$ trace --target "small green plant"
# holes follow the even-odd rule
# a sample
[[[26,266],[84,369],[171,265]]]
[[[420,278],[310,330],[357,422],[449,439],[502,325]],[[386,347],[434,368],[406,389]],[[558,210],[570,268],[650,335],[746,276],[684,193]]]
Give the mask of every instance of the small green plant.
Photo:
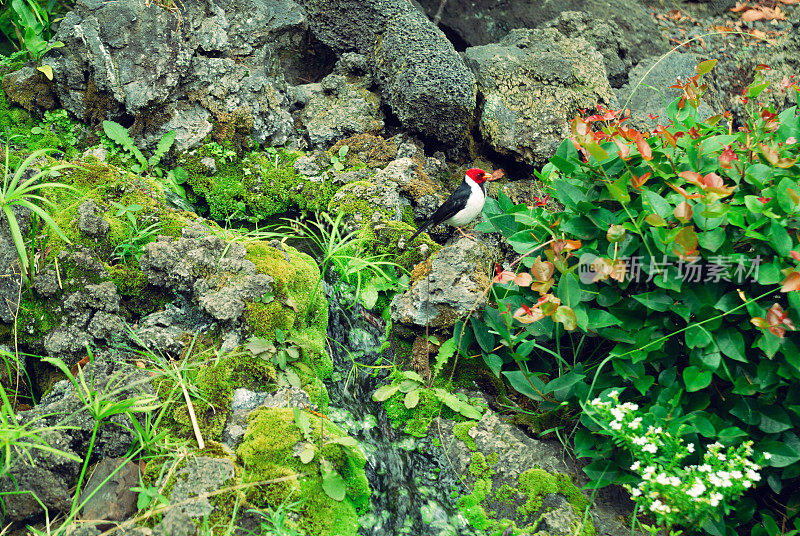
[[[127,263],[132,260],[138,261],[144,251],[144,246],[151,241],[160,231],[162,227],[161,222],[157,221],[146,226],[142,227],[135,214],[143,209],[142,205],[135,204],[125,205],[111,200],[111,202],[117,210],[115,214],[118,218],[125,217],[127,221],[127,235],[125,240],[116,245],[114,252],[114,258],[120,262]]]
[[[299,389],[302,385],[299,376],[289,365],[301,357],[302,346],[300,342],[280,329],[276,327],[274,341],[263,338],[255,337],[251,338],[245,348],[255,356],[275,364],[278,368],[278,381],[280,385],[288,385]],[[273,300],[274,296],[261,299]]]
[[[646,531],[655,536],[662,527],[666,535],[677,536],[683,533],[677,527],[702,527],[708,520],[730,512],[741,495],[761,480],[761,466],[752,461],[753,441],[746,441],[735,447],[726,448],[718,442],[707,445],[699,464],[687,465],[684,460],[697,454],[694,443],[686,443],[678,436],[670,433],[666,422],[653,414],[640,412],[638,405],[630,402],[620,403],[618,390],[612,390],[603,398],[595,398],[587,404],[586,411],[619,446],[630,452],[633,462],[630,469],[641,478],[636,485],[624,484],[637,506],[637,510],[655,518],[655,526],[641,525]],[[769,460],[772,455],[765,453],[764,459]]]
[[[203,148],[207,154],[223,159],[225,161],[230,163],[235,161],[237,157],[236,152],[232,149],[224,146],[216,142],[209,142],[204,145]]]
[[[299,458],[302,463],[307,465],[313,461],[315,457],[319,456],[322,475],[322,483],[323,491],[331,498],[337,501],[344,500],[347,490],[347,485],[344,479],[335,469],[333,464],[322,455],[323,446],[330,444],[336,444],[348,448],[356,448],[358,444],[357,440],[348,436],[334,438],[324,441],[324,434],[320,433],[319,442],[315,444],[310,421],[307,413],[295,407],[294,412],[295,423],[304,435],[306,442],[301,448]],[[320,417],[320,422],[324,423],[324,417]]]
[[[260,524],[260,532],[253,536],[305,536],[305,533],[296,528],[294,524],[289,518],[289,513],[298,511],[303,504],[303,500],[291,501],[287,499],[276,507],[268,507],[266,511],[262,511],[249,508],[248,512],[261,516],[263,518]]]
[[[51,151],[47,149],[35,151],[17,165],[13,173],[9,162],[10,156],[8,145],[5,146],[5,162],[3,168],[3,185],[0,191],[0,206],[5,216],[18,257],[24,282],[30,282],[33,277],[33,265],[32,260],[35,252],[32,248],[28,250],[12,207],[23,207],[46,223],[48,227],[67,243],[71,243],[48,212],[38,204],[49,207],[53,206],[52,202],[39,195],[40,192],[57,188],[74,190],[71,186],[56,182],[40,182],[43,178],[64,169],[77,167],[71,164],[41,165],[41,171],[33,168],[34,163],[43,158]]]
[[[339,148],[337,153],[331,155],[330,160],[334,170],[340,172],[345,169],[345,165],[344,161],[349,151],[349,146],[344,145]]]
[[[164,175],[164,171],[159,165],[163,157],[168,153],[174,142],[177,131],[169,131],[160,139],[154,152],[149,158],[146,158],[130,136],[127,129],[121,125],[113,121],[105,120],[103,123],[104,134],[115,143],[119,145],[126,155],[126,159],[134,158],[136,162],[129,168],[135,173],[145,175],[154,175],[160,178]]]
[[[41,5],[37,0],[11,0],[0,12],[0,32],[20,51],[25,51],[32,60],[38,60],[50,49],[64,46],[62,42],[47,43],[52,37],[50,16],[60,4],[55,0],[48,0],[45,5]],[[52,71],[50,71],[48,78],[52,79]]]
[[[430,380],[426,382],[416,371],[400,371],[392,383],[378,388],[373,394],[372,399],[381,403],[399,392],[404,394],[403,403],[408,410],[417,407],[424,391],[429,390],[441,402],[452,410],[469,419],[480,420],[482,416],[482,408],[470,403],[463,393],[453,394],[443,388],[431,386],[447,362],[455,353],[457,342],[453,337],[440,346],[436,359],[436,363],[432,371]]]

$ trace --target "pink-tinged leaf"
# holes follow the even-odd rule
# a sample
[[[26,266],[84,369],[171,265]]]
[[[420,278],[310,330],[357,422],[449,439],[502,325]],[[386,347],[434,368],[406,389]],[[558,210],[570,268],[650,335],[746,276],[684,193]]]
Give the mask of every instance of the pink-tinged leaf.
[[[648,180],[652,176],[652,172],[647,172],[642,175],[638,177],[631,172],[631,182],[632,186],[636,189],[640,189]]]
[[[650,213],[645,219],[646,222],[655,227],[663,227],[667,225],[667,223],[665,219],[659,215],[655,213]]]
[[[678,232],[675,238],[675,242],[678,247],[673,250],[675,254],[682,258],[692,257],[696,254],[698,243],[698,238],[694,228],[691,226],[682,229]]]
[[[577,323],[575,312],[571,308],[561,305],[563,306],[558,307],[553,316],[553,320],[563,324],[564,328],[569,331],[576,329]]]
[[[761,329],[768,329],[769,327],[769,323],[762,317],[754,317],[750,319],[750,320],[753,325]]]
[[[516,274],[513,272],[504,270],[497,274],[496,274],[492,281],[494,283],[506,284],[514,280]]]
[[[611,140],[618,146],[618,156],[624,160],[627,160],[630,156],[630,147],[620,139],[615,137]]]
[[[692,219],[693,213],[691,206],[689,205],[687,201],[684,201],[674,208],[674,214],[677,219],[683,223],[686,223]]]
[[[653,158],[652,154],[652,150],[648,143],[643,136],[640,135],[636,137],[636,142],[637,148],[641,155],[644,160],[649,161]]]
[[[669,183],[666,184],[675,191],[682,195],[686,199],[696,199],[704,197],[700,194],[688,194],[684,188]]]
[[[544,318],[544,315],[539,308],[532,309],[528,306],[523,304],[518,310],[514,313],[513,318],[524,324],[529,324]]]
[[[537,281],[541,282],[545,282],[549,280],[552,276],[554,272],[554,266],[551,262],[547,261],[542,261],[541,259],[537,259],[531,268],[531,272],[533,276]]]
[[[533,281],[533,277],[529,273],[525,272],[521,272],[515,276],[514,281],[518,286],[522,287],[526,287],[530,286]]]
[[[785,293],[793,291],[800,291],[800,272],[794,271],[787,276],[782,282],[781,292]]]
[[[800,261],[800,252],[794,250],[790,252],[790,254],[795,260]]]

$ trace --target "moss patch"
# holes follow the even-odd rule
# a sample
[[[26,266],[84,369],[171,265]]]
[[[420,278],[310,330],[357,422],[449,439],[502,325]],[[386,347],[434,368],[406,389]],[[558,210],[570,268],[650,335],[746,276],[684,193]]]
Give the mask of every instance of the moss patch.
[[[337,188],[331,181],[314,180],[297,173],[292,165],[304,153],[281,150],[271,153],[252,151],[239,158],[235,152],[213,142],[203,146],[192,155],[185,156],[179,163],[188,173],[187,183],[200,201],[205,203],[205,209],[213,220],[222,221],[229,219],[259,221],[287,211],[292,208],[316,212],[325,210]],[[208,168],[201,161],[209,157],[214,158],[216,170],[210,177]]]
[[[359,449],[329,442],[322,447],[322,455],[346,481],[346,498],[339,502],[328,497],[322,489],[322,473],[318,443],[313,448],[317,451],[311,463],[303,464],[294,454],[295,447],[304,437],[295,423],[293,410],[284,408],[260,408],[250,415],[248,429],[237,452],[241,462],[246,469],[245,480],[249,482],[285,479],[251,488],[246,493],[248,502],[258,508],[280,505],[283,501],[304,499],[299,509],[300,516],[299,527],[307,533],[322,536],[355,536],[358,529],[358,515],[364,513],[368,507],[370,491],[364,471],[365,459]],[[324,421],[325,438],[338,438],[346,436],[330,422]],[[309,414],[312,426],[312,436],[316,439],[320,437],[320,419]]]

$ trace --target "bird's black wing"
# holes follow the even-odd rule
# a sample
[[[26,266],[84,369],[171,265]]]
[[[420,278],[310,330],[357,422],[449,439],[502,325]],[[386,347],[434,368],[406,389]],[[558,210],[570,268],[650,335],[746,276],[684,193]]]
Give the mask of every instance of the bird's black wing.
[[[434,213],[408,240],[409,243],[421,233],[425,231],[432,226],[437,225],[452,217],[466,206],[467,201],[471,193],[471,188],[467,181],[463,181],[460,185]]]
[[[467,201],[471,194],[472,190],[470,186],[465,180],[460,185],[434,213],[429,220],[432,225],[437,225],[452,217],[466,206]]]

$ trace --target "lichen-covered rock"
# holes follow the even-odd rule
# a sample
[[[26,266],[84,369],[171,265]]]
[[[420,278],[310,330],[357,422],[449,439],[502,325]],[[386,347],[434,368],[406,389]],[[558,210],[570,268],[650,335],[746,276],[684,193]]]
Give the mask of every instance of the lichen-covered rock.
[[[569,133],[569,121],[582,109],[593,108],[597,103],[609,105],[614,97],[605,73],[602,56],[583,38],[567,38],[554,29],[538,30],[513,30],[499,43],[469,48],[465,53],[468,64],[475,72],[484,101],[480,124],[480,130],[485,140],[499,152],[512,155],[519,160],[531,164],[543,164],[554,154],[557,147]]]
[[[306,134],[312,147],[325,148],[339,140],[357,134],[380,132],[384,125],[382,112],[380,108],[380,97],[364,88],[362,84],[349,82],[341,75],[330,74],[321,83],[322,91],[313,93],[299,117],[306,129]]]
[[[621,87],[627,80],[627,75],[636,55],[629,41],[619,26],[611,22],[599,19],[586,12],[580,11],[566,11],[559,14],[557,18],[545,24],[545,27],[553,27],[567,37],[583,37],[602,55],[608,79],[612,87]]]
[[[402,219],[403,211],[403,206],[396,186],[389,184],[379,184],[369,181],[357,181],[349,183],[343,187],[334,195],[328,208],[330,212],[334,217],[340,214],[346,215],[346,222],[351,230],[358,229],[375,218],[386,221]]]
[[[55,95],[53,85],[42,72],[27,66],[6,75],[2,79],[2,89],[8,101],[12,103],[17,104],[26,110],[39,113],[56,108],[57,99]]]
[[[102,218],[100,209],[94,200],[88,199],[79,205],[78,210],[78,230],[88,235],[102,239],[109,229],[109,223]]]
[[[308,15],[312,32],[324,43],[339,51],[355,51],[368,57],[385,101],[404,127],[444,143],[461,146],[471,123],[476,101],[476,92],[474,78],[443,33],[407,0],[300,0]]]
[[[476,103],[476,90],[475,78],[443,33],[422,14],[413,10],[390,18],[385,30],[374,51],[374,69],[385,100],[404,127],[445,144],[460,147],[466,145],[468,131],[473,119]]]
[[[283,144],[294,131],[285,93],[287,76],[306,76],[316,63],[314,50],[307,43],[307,23],[304,13],[293,0],[234,0],[190,2],[180,6],[180,12],[163,8],[158,3],[121,0],[117,2],[79,2],[61,21],[56,38],[66,45],[49,53],[48,62],[53,67],[55,87],[63,106],[84,121],[95,124],[104,119],[118,119],[125,115],[138,117],[133,133],[144,135],[144,142],[154,145],[168,130],[177,130],[175,146],[183,151],[196,145],[214,128],[218,139],[234,139],[243,145],[252,133],[258,143]]]
[[[469,46],[477,46],[499,41],[511,30],[517,28],[540,28],[548,22],[559,17],[563,12],[585,11],[591,20],[600,25],[609,24],[619,29],[626,41],[625,49],[630,50],[634,64],[646,57],[659,55],[669,50],[667,39],[661,33],[657,23],[646,6],[635,0],[551,0],[545,2],[522,2],[487,0],[449,0],[443,4],[438,0],[419,0],[427,15],[432,19],[442,7],[441,23],[452,31]]]
[[[618,536],[630,535],[631,529],[619,521],[630,516],[631,502],[624,505],[612,503],[602,493],[594,498],[590,507],[589,493],[584,494],[577,488],[585,483],[586,477],[570,458],[564,456],[563,445],[554,441],[542,441],[529,437],[517,427],[504,421],[498,414],[488,410],[479,421],[454,422],[440,419],[433,425],[441,432],[442,447],[458,474],[464,475],[471,492],[459,499],[459,505],[474,527],[484,529],[500,530],[512,525],[526,534],[525,529],[534,527],[554,535],[578,534],[586,536],[597,533]]]
[[[432,259],[426,273],[414,281],[407,292],[395,296],[391,305],[392,320],[404,324],[435,328],[452,327],[457,320],[465,318],[482,310],[486,303],[486,290],[491,283],[489,275],[485,270],[487,251],[477,242],[463,237],[454,244],[441,249]]]

